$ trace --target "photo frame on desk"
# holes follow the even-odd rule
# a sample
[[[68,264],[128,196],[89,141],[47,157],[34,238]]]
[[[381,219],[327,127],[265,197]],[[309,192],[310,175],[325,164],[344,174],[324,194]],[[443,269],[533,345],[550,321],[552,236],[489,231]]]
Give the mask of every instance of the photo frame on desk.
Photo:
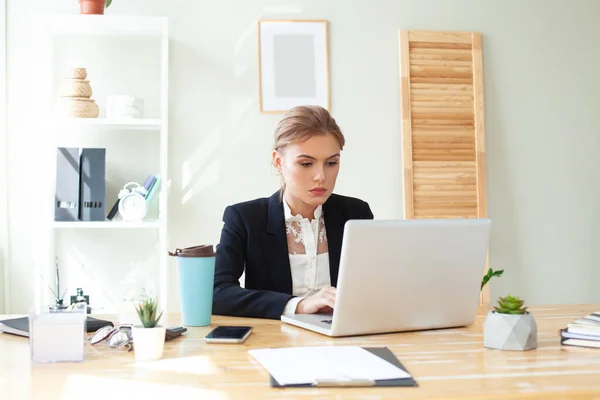
[[[294,106],[305,105],[319,105],[330,111],[329,69],[328,21],[324,20],[258,20],[258,35],[259,107],[261,113],[283,113]]]

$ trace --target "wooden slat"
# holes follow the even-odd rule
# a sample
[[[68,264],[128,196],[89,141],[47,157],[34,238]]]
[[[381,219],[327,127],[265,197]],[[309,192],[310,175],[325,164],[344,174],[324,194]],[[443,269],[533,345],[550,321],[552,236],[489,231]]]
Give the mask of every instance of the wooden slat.
[[[411,111],[413,120],[425,119],[436,119],[465,120],[473,122],[474,117],[473,108],[453,108],[427,107],[419,107],[417,108],[413,107]]]
[[[446,68],[450,68],[463,67],[472,68],[472,61],[459,61],[431,60],[413,59],[410,64],[412,66],[428,66]]]
[[[457,99],[452,97],[434,96],[427,96],[419,98],[417,96],[413,96],[412,106],[413,108],[424,107],[429,107],[433,108],[437,107],[444,108],[458,108],[469,109],[473,112],[473,101],[470,99]]]
[[[477,188],[475,184],[439,184],[435,185],[431,184],[430,185],[425,184],[421,185],[414,185],[414,193],[423,192],[433,191],[450,192],[457,192],[468,191],[471,193],[476,193]]]
[[[440,84],[473,84],[473,78],[471,77],[466,78],[450,77],[411,77],[411,82],[419,83]]]
[[[403,187],[404,211],[404,218],[410,219],[414,217],[412,183],[413,179],[412,170],[412,124],[410,90],[411,85],[410,78],[409,43],[409,38],[408,31],[401,31],[399,35],[400,49],[400,61],[401,107],[402,129],[403,144],[402,148],[403,153],[402,157],[403,161],[403,178],[406,183]]]
[[[448,176],[439,178],[431,178],[430,176],[424,177],[415,178],[413,182],[414,187],[424,185],[442,185],[446,184],[469,185],[476,185],[477,183],[475,176],[475,172],[473,172],[473,177],[463,176],[456,176],[452,177]]]
[[[452,170],[456,170],[467,169],[470,171],[474,171],[476,166],[475,162],[413,162],[414,170],[421,169],[432,169],[444,171]]]
[[[412,82],[410,89],[411,96],[414,95],[439,96],[459,96],[474,99],[473,89],[473,85],[469,84],[454,84],[448,83],[444,84],[418,83]]]
[[[430,136],[436,136],[441,134],[451,136],[474,136],[474,127],[467,127],[443,126],[439,127],[431,126],[425,126],[417,128],[412,128],[413,136],[419,135]]]
[[[410,68],[411,78],[416,77],[450,78],[467,78],[472,80],[473,74],[472,66],[454,67],[431,66],[413,65],[411,64]]]
[[[416,119],[412,118],[412,128],[431,127],[449,126],[456,127],[474,127],[474,120],[454,119],[431,118],[427,119]]]
[[[475,152],[475,145],[474,141],[471,143],[464,141],[437,141],[433,142],[427,141],[416,141],[413,137],[413,150],[417,149],[421,150],[428,149],[463,149],[471,152]]]
[[[487,204],[486,165],[485,142],[484,113],[483,67],[482,64],[482,42],[480,33],[473,33],[473,49],[474,101],[475,105],[474,112],[476,147],[477,176],[478,186],[478,203],[477,216],[481,218],[487,217]],[[488,304],[490,298],[489,285],[482,291],[480,299],[482,304]],[[484,275],[489,267],[489,252],[485,259]]]
[[[476,209],[475,211],[465,210],[467,211],[454,215],[450,215],[439,213],[441,214],[431,214],[425,215],[417,214],[415,218],[416,219],[446,219],[469,218],[475,218],[476,216]]]
[[[475,155],[471,154],[455,154],[451,153],[443,154],[433,154],[421,153],[417,150],[414,151],[413,159],[417,161],[432,161],[443,160],[447,161],[468,160],[475,160]]]
[[[472,50],[462,49],[448,49],[426,48],[414,48],[410,50],[409,57],[411,62],[414,60],[434,60],[457,61],[472,61]]]
[[[426,48],[449,49],[464,49],[471,50],[471,43],[451,43],[429,42],[410,42],[410,49],[417,48]]]
[[[447,192],[443,190],[436,187],[432,190],[413,190],[415,200],[419,201],[422,199],[429,199],[452,200],[470,200],[477,204],[476,190],[470,190],[463,188],[465,190],[455,190]]]
[[[480,182],[478,191],[479,203],[478,213],[479,217],[487,217],[486,172],[485,141],[484,114],[483,70],[482,61],[482,53],[481,34],[475,33],[473,36],[474,61],[473,65],[474,83],[474,104],[475,102],[474,113],[477,163],[478,181]]]
[[[472,32],[452,32],[432,31],[410,30],[408,38],[409,42],[427,42],[450,43],[459,43],[466,44],[470,45],[472,40]]]

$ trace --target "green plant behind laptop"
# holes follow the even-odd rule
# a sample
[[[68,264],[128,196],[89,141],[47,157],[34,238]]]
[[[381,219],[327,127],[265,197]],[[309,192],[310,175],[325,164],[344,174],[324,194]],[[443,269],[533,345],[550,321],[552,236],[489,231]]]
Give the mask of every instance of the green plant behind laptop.
[[[491,278],[495,276],[499,277],[503,274],[504,270],[501,270],[493,271],[492,268],[489,268],[487,274],[483,277],[480,290],[482,290],[484,286],[488,283]]]
[[[152,328],[156,327],[162,315],[162,310],[157,318],[157,304],[156,300],[152,298],[149,298],[136,305],[136,310],[139,317],[142,323],[145,328]]]
[[[503,314],[523,314],[527,311],[527,307],[523,307],[524,301],[519,298],[520,297],[514,296],[509,295],[505,297],[500,297],[498,301],[498,306],[494,307],[495,312]]]

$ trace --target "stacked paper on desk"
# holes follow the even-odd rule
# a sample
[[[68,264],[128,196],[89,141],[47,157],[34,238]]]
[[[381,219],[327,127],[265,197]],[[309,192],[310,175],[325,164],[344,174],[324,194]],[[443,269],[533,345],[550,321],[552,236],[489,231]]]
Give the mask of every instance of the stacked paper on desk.
[[[595,312],[591,314],[572,322],[567,325],[566,329],[561,329],[560,333],[561,337],[561,344],[566,345],[596,348],[600,348],[600,312]]]
[[[273,377],[281,385],[288,385],[312,383],[321,380],[346,380],[350,379],[363,380],[384,380],[410,378],[410,374],[366,350],[356,346],[330,346],[316,347],[275,348],[249,350],[249,354],[253,356]]]

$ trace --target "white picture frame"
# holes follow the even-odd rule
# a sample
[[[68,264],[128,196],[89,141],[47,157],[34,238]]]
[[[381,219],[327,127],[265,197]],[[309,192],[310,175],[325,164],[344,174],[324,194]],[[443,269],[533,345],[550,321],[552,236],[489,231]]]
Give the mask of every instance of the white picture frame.
[[[330,111],[329,68],[328,28],[328,20],[258,20],[259,106],[261,113],[283,113],[295,106],[304,105],[319,105]]]

